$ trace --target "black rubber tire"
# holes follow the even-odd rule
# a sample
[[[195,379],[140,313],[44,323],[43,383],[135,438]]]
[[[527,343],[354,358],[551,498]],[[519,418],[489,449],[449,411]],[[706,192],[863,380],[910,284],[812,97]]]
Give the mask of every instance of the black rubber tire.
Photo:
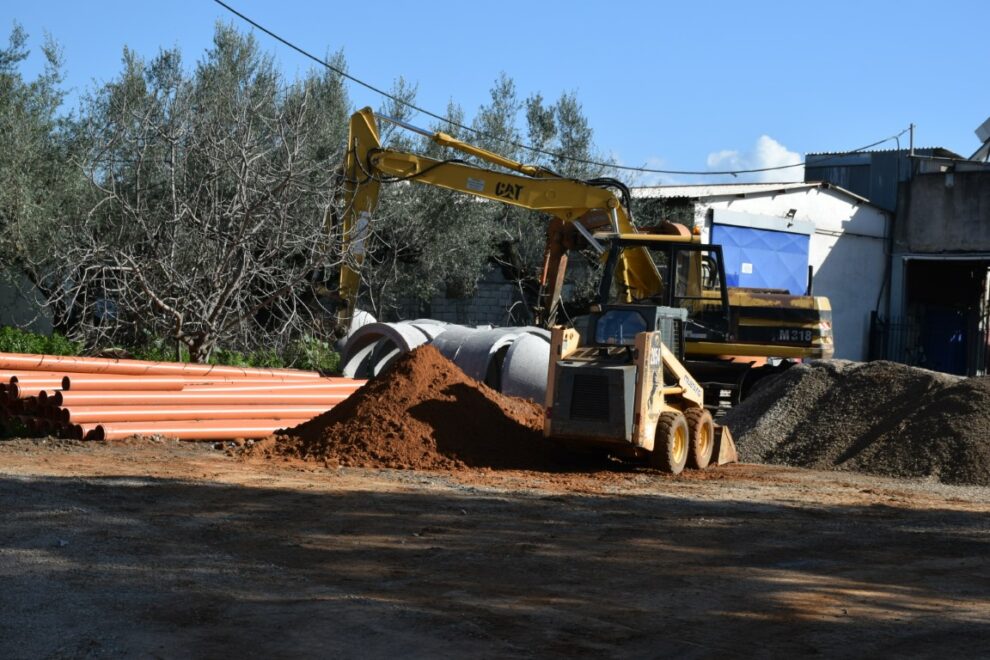
[[[688,426],[690,438],[690,448],[687,463],[688,467],[695,469],[704,469],[710,465],[714,447],[714,423],[710,412],[704,409],[692,408],[683,412]]]
[[[654,447],[650,455],[650,465],[656,469],[676,475],[682,472],[685,466],[689,452],[690,436],[687,424],[684,415],[678,412],[666,412],[661,414],[656,429]]]

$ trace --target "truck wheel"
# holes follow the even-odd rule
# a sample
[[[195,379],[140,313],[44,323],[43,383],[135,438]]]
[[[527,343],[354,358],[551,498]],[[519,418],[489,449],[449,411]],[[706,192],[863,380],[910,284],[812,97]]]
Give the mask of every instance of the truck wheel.
[[[710,414],[707,410],[698,408],[691,408],[684,413],[690,436],[690,449],[687,462],[689,467],[697,469],[704,469],[710,464],[714,446],[714,423]]]
[[[683,414],[676,412],[664,412],[660,417],[657,424],[654,447],[650,457],[650,465],[656,469],[675,474],[681,473],[685,466],[689,452],[690,436],[687,423]]]

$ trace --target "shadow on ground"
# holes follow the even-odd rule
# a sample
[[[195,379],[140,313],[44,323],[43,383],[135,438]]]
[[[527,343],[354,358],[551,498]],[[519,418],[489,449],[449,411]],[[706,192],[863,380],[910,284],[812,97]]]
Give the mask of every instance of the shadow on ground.
[[[337,491],[316,493],[145,478],[7,478],[0,478],[0,657],[230,656],[445,657],[615,656],[630,657],[791,656],[976,656],[986,651],[990,632],[990,524],[984,514],[937,510],[915,511],[885,507],[795,507],[732,501],[703,502],[666,496],[508,495],[434,484],[401,492]]]

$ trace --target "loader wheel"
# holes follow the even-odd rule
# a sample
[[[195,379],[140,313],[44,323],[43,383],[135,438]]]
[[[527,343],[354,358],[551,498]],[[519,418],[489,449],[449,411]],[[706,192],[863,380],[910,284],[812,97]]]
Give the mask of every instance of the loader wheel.
[[[697,469],[704,469],[710,464],[714,446],[714,424],[711,414],[705,409],[692,408],[684,412],[690,436],[690,449],[687,462],[689,467]]]
[[[674,474],[680,474],[685,466],[689,454],[690,434],[684,415],[678,412],[668,412],[661,414],[657,424],[654,447],[650,457],[651,467]]]

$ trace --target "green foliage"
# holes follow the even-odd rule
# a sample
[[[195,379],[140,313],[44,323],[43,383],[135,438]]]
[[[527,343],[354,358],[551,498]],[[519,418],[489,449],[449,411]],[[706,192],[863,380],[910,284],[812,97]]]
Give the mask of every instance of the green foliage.
[[[269,349],[262,349],[245,353],[237,351],[218,349],[212,353],[208,360],[208,364],[231,366],[259,368],[280,368],[285,366],[284,360],[275,352]]]
[[[173,341],[170,342],[160,338],[150,338],[140,345],[124,350],[134,359],[151,361],[184,362],[190,362],[188,349],[184,346],[180,347],[179,355],[177,357],[176,348],[176,343]]]
[[[305,334],[302,338],[291,342],[280,352],[270,348],[263,348],[247,352],[222,348],[216,349],[207,360],[208,364],[256,368],[293,368],[320,371],[326,373],[336,373],[339,369],[340,355],[326,342]],[[154,340],[129,352],[134,359],[157,361],[176,361],[175,343],[158,340]],[[188,350],[183,348],[180,362],[190,362]]]
[[[286,366],[301,369],[319,371],[325,373],[338,373],[340,368],[340,355],[333,349],[329,343],[312,336],[306,335],[290,344],[285,355]]]
[[[72,341],[55,332],[51,336],[26,331],[10,326],[2,326],[0,330],[0,352],[57,355],[64,356],[79,355],[82,350],[82,344]]]
[[[643,198],[634,198],[632,204],[634,215],[637,226],[642,227],[656,226],[665,221],[680,223],[690,228],[696,224],[695,205],[691,199]]]
[[[16,25],[0,59],[0,270],[21,270],[46,294],[60,328],[85,337],[87,347],[124,346],[138,359],[197,360],[248,366],[290,366],[334,372],[340,359],[327,343],[310,336],[324,316],[315,294],[335,275],[322,238],[332,174],[342,157],[351,109],[343,77],[329,70],[311,71],[289,82],[253,36],[218,23],[212,46],[191,66],[177,49],[163,50],[149,60],[125,47],[121,71],[83,97],[78,113],[58,115],[63,98],[60,52],[50,40],[41,47],[48,66],[35,80],[24,80],[18,70],[28,54],[26,34]],[[516,281],[532,308],[544,244],[545,216],[426,185],[383,185],[365,261],[363,305],[382,319],[397,317],[409,301],[421,304],[444,292],[469,298],[494,261]],[[489,100],[470,115],[451,101],[445,119],[433,127],[513,159],[581,179],[607,175],[607,169],[580,161],[606,161],[595,149],[592,131],[574,92],[549,101],[537,92],[523,99],[511,77],[503,73],[493,82]],[[470,158],[382,122],[382,141],[392,147],[442,158]],[[409,107],[388,100],[381,113],[418,124]],[[416,85],[400,78],[391,90],[396,97],[415,102]],[[570,269],[569,290],[584,291],[589,267]],[[343,55],[327,55],[337,69],[347,70]],[[46,347],[45,352],[80,350],[76,345]],[[151,340],[147,337],[180,337],[179,355],[174,340]],[[542,152],[521,148],[528,141]],[[481,135],[460,129],[472,125]]]
[[[6,48],[0,48],[0,189],[0,276],[25,275],[43,287],[43,274],[35,266],[35,257],[49,247],[39,233],[40,227],[55,217],[72,212],[84,197],[85,180],[80,169],[72,166],[73,125],[69,119],[57,115],[65,93],[62,89],[62,59],[59,47],[47,37],[41,47],[45,63],[44,70],[32,81],[23,78],[19,70],[29,55],[28,34],[15,22]]]
[[[339,257],[325,231],[324,216],[335,186],[334,172],[343,155],[349,105],[342,77],[331,71],[311,72],[290,82],[253,36],[221,23],[216,26],[212,47],[189,69],[178,50],[164,50],[148,60],[125,48],[121,73],[84,99],[75,129],[81,155],[78,160],[96,197],[77,215],[60,217],[50,227],[48,249],[41,251],[51,280],[61,285],[57,298],[72,302],[61,318],[86,338],[88,345],[135,344],[146,335],[178,338],[195,361],[206,361],[222,347],[247,356],[274,341],[280,353],[288,338],[309,331],[322,315],[315,294]],[[344,60],[338,54],[330,58],[340,68]]]

